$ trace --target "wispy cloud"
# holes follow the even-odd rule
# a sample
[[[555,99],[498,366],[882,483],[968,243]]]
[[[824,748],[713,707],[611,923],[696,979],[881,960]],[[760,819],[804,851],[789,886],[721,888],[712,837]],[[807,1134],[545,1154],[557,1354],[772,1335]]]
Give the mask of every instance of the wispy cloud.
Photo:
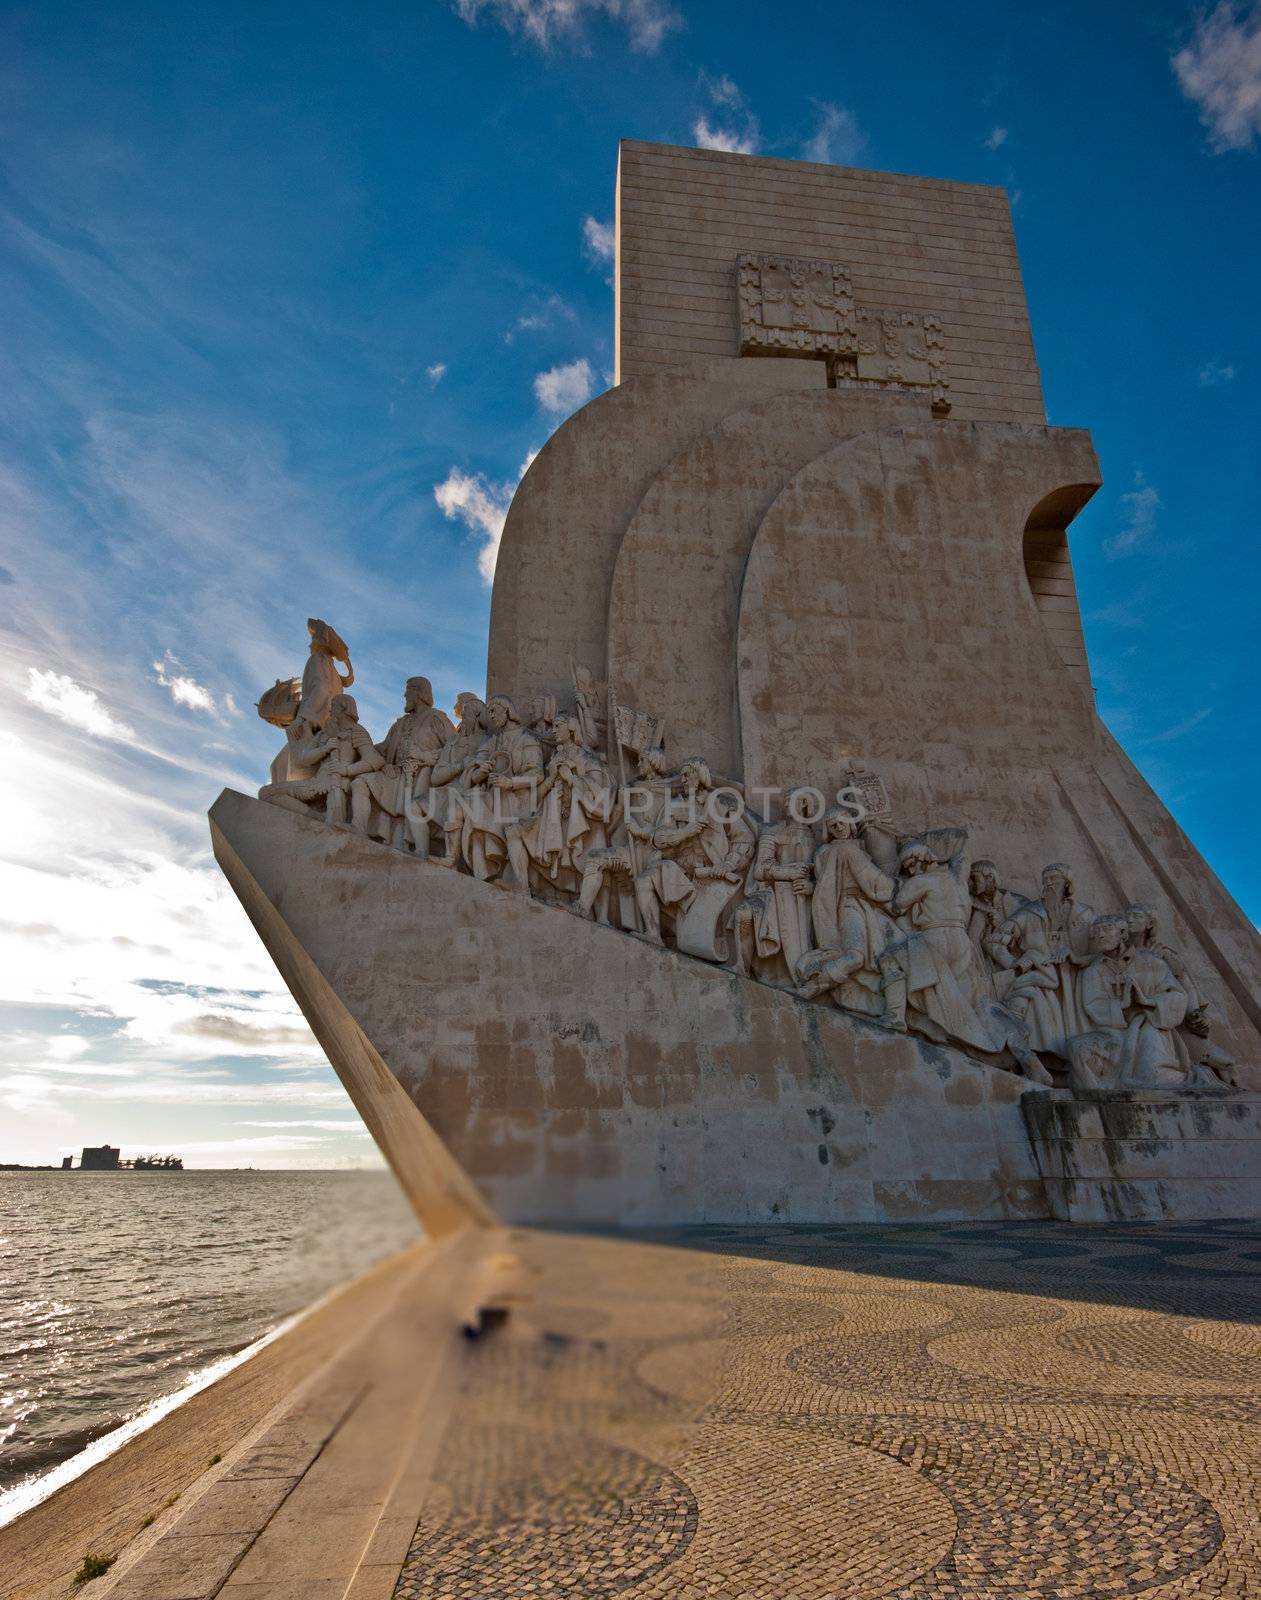
[[[152,662],[154,681],[167,690],[176,704],[208,714],[217,721],[226,722],[229,716],[240,715],[231,694],[224,695],[222,707],[208,688],[183,671],[180,661],[168,651],[162,660]]]
[[[996,151],[1007,142],[1010,130],[1001,126],[995,126],[991,131],[982,141],[985,148],[991,151]]]
[[[296,1128],[367,1135],[367,1131],[358,1117],[338,1119],[241,1119],[240,1126],[246,1127],[279,1128]]]
[[[589,214],[583,218],[582,229],[584,253],[593,264],[603,264],[613,261],[615,253],[615,229],[612,222],[601,222]]]
[[[577,320],[573,308],[560,296],[554,293],[537,301],[519,315],[513,325],[503,335],[505,343],[512,344],[520,333],[545,331],[563,322],[572,323]]]
[[[648,54],[656,52],[667,35],[683,26],[682,16],[662,0],[454,0],[454,10],[470,27],[486,15],[510,32],[520,33],[545,50],[561,40],[583,46],[586,38],[586,24],[593,18],[603,17],[625,26],[632,49]]]
[[[755,154],[760,140],[760,126],[738,87],[729,76],[724,75],[714,78],[702,73],[699,84],[713,108],[698,115],[693,124],[693,136],[698,147],[734,153]]]
[[[28,701],[39,709],[82,731],[99,738],[134,744],[139,739],[136,731],[113,714],[103,702],[95,690],[76,682],[67,675],[48,670],[29,668],[25,695]]]
[[[1172,742],[1181,738],[1206,721],[1213,714],[1212,707],[1204,707],[1185,719],[1157,734],[1142,739],[1137,742],[1145,746]]]
[[[595,382],[595,373],[588,358],[583,357],[569,363],[562,364],[537,374],[533,383],[536,399],[544,409],[555,414],[569,414],[587,401],[593,393]]]
[[[858,159],[866,145],[866,138],[859,127],[854,113],[847,108],[829,102],[815,100],[813,104],[816,117],[815,131],[802,147],[802,156],[809,161],[833,164],[851,164]]]
[[[499,548],[508,510],[516,487],[516,483],[495,483],[482,472],[468,473],[453,465],[445,479],[434,487],[434,498],[448,520],[459,521],[485,541],[478,555],[478,568],[485,584],[493,582]],[[523,477],[537,452],[530,451],[522,464],[518,480]]]
[[[436,387],[447,374],[448,368],[444,362],[437,362],[426,367],[425,374],[432,387]]]
[[[1128,554],[1148,540],[1154,530],[1161,501],[1157,490],[1146,482],[1142,471],[1135,473],[1134,487],[1120,496],[1122,511],[1122,522],[1117,532],[1103,542],[1105,556],[1116,558]]]
[[[1261,134],[1261,2],[1243,10],[1224,0],[1210,13],[1199,17],[1189,44],[1173,56],[1172,64],[1183,94],[1196,104],[1215,151],[1247,150]]]
[[[1210,387],[1227,383],[1233,380],[1236,374],[1233,364],[1226,364],[1209,361],[1199,371],[1198,378],[1201,386]]]

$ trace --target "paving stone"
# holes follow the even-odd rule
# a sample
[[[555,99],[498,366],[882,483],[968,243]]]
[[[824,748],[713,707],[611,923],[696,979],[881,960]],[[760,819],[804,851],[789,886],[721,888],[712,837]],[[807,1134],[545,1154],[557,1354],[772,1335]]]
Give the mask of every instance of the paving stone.
[[[1080,1229],[1053,1223],[664,1230],[636,1241],[523,1233],[514,1240],[532,1275],[532,1302],[462,1357],[459,1395],[394,1593],[398,1600],[520,1600],[541,1596],[639,1596],[663,1600],[1072,1600],[1261,1595],[1261,1228],[1250,1224]]]

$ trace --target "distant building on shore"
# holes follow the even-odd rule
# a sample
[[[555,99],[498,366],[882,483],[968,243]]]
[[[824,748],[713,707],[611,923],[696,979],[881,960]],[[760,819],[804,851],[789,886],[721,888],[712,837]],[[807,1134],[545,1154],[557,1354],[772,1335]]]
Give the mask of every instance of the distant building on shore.
[[[157,1155],[139,1156],[126,1161],[121,1160],[120,1148],[105,1144],[99,1147],[83,1147],[78,1170],[87,1171],[183,1171],[182,1159],[173,1155],[161,1156]],[[62,1159],[62,1170],[73,1170],[73,1157],[67,1156]]]
[[[80,1160],[80,1170],[117,1170],[120,1165],[120,1149],[106,1144],[99,1147],[83,1147]]]

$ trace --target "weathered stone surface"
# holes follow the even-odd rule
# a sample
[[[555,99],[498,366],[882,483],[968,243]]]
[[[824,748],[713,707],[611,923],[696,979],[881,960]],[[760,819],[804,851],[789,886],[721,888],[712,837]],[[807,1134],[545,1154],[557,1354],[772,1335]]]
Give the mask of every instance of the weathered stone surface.
[[[1052,1214],[1064,1220],[1082,1222],[1179,1220],[1218,1217],[1254,1217],[1261,1213],[1261,1094],[1145,1095],[1101,1091],[1072,1097],[1029,1095],[1023,1103],[1031,1139],[1044,1179]]]
[[[269,947],[285,964],[301,949],[310,971],[295,991],[319,1039],[385,1153],[425,1208],[451,1193],[445,1163],[453,1158],[503,1219],[629,1225],[682,1220],[823,1220],[842,1217],[1045,1215],[1040,1184],[1019,1111],[1023,1080],[952,1051],[864,1025],[732,973],[488,885],[226,790],[211,812],[215,851]],[[412,1116],[395,1108],[400,1084]]]
[[[510,692],[525,701],[539,692],[563,694],[571,684],[571,658],[602,673],[606,657],[609,589],[622,536],[631,517],[659,470],[692,440],[726,415],[770,394],[803,390],[823,393],[827,373],[814,361],[737,359],[728,356],[682,372],[662,371],[621,385],[594,399],[549,438],[520,483],[508,513],[499,552],[492,601],[487,673],[487,692]]]
[[[857,308],[937,313],[944,341],[944,368],[955,418],[1043,423],[1045,416],[1007,197],[1000,188],[623,140],[619,152],[617,224],[617,373],[620,384],[679,361],[697,364],[739,352],[737,260],[741,255],[765,253],[843,264]]]

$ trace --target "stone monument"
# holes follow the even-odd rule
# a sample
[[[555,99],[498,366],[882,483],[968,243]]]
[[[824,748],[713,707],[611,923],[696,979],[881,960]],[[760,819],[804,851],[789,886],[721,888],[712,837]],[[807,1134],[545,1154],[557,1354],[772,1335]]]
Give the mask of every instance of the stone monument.
[[[1001,189],[699,150],[624,142],[616,182],[616,384],[553,434],[523,479],[507,517],[493,593],[486,694],[462,694],[453,726],[420,676],[408,680],[404,713],[378,745],[357,719],[347,645],[315,619],[306,673],[264,695],[259,713],[287,733],[260,801],[225,791],[210,814],[216,855],[365,1120],[431,1231],[487,1219],[599,1225],[921,1217],[1193,1217],[1261,1214],[1261,944],[1252,928],[1095,714],[1067,534],[1100,478],[1088,433],[1047,425],[1007,201]]]

